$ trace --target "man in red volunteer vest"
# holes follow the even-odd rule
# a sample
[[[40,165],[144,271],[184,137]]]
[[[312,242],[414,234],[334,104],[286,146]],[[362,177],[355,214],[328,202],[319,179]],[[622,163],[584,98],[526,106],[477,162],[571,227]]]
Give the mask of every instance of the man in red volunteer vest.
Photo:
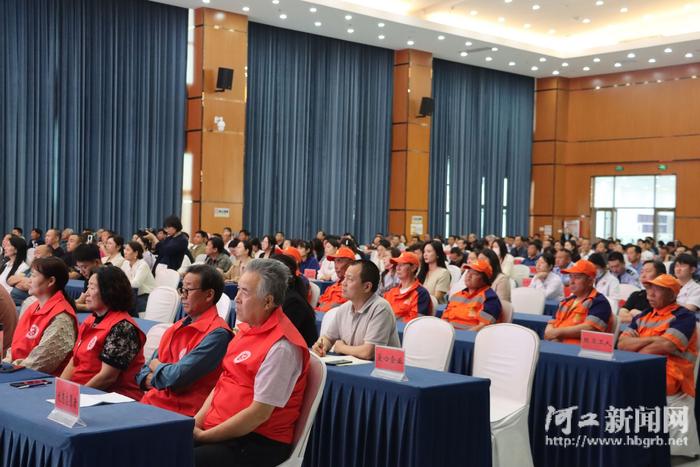
[[[447,320],[457,328],[478,331],[488,325],[502,321],[502,304],[491,286],[493,279],[493,270],[488,260],[478,260],[464,266],[469,270],[464,277],[465,289],[452,295],[449,303],[442,316],[442,320]]]
[[[333,261],[338,280],[337,282],[329,286],[320,297],[317,309],[319,311],[325,312],[333,308],[346,302],[348,300],[343,296],[342,289],[342,283],[347,269],[350,264],[355,261],[355,254],[349,247],[340,247],[337,251],[335,255],[326,256],[329,261]]]
[[[249,263],[239,281],[236,302],[237,317],[241,322],[238,332],[230,343],[223,362],[223,371],[216,385],[195,417],[194,439],[195,443],[195,466],[200,467],[227,465],[275,466],[286,460],[290,455],[294,431],[300,412],[306,387],[309,362],[309,351],[303,338],[281,309],[290,275],[289,269],[279,261],[268,259],[255,259]]]
[[[99,267],[89,280],[86,295],[86,304],[93,313],[81,325],[73,352],[73,356],[60,377],[108,392],[116,392],[139,401],[143,394],[135,380],[135,376],[144,364],[143,348],[145,336],[127,310],[131,310],[133,303],[133,294],[130,282],[125,273],[119,268],[110,265]]]
[[[195,415],[215,385],[222,371],[221,363],[231,338],[230,326],[218,315],[216,304],[223,293],[224,283],[221,274],[209,265],[195,265],[190,267],[183,279],[183,284],[180,290],[183,308],[187,315],[164,332],[158,348],[136,377],[136,381],[143,390],[147,391],[141,402],[177,412],[187,416]]]
[[[384,294],[384,298],[389,302],[397,318],[407,322],[421,315],[429,315],[433,314],[432,303],[429,292],[420,283],[415,277],[420,266],[418,258],[413,254],[409,252],[404,252],[397,258],[391,258],[390,262],[396,266],[397,270],[397,276],[400,281],[398,285],[390,289]]]

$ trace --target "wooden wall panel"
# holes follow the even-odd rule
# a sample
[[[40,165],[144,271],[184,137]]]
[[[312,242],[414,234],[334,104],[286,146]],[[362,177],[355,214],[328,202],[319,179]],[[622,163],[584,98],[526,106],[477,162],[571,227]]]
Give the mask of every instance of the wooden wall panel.
[[[430,124],[419,124],[411,123],[407,125],[408,130],[407,139],[407,147],[411,148],[411,150],[425,153],[429,153],[430,149]]]
[[[551,165],[539,165],[532,167],[532,195],[531,202],[532,206],[531,215],[536,216],[547,215],[551,216],[553,212],[553,204],[554,188],[553,184],[554,176],[554,167]]]
[[[246,106],[245,102],[226,99],[215,99],[209,96],[203,101],[203,129],[210,131],[218,131],[214,121],[214,117],[219,116],[223,117],[226,124],[225,129],[227,131],[242,133],[245,132],[246,114]]]
[[[240,134],[227,132],[220,133],[216,132],[205,132],[203,136],[202,175],[202,200],[221,202],[230,202],[243,203],[243,175],[244,159],[243,142],[244,136]]]
[[[533,165],[547,164],[551,164],[555,162],[555,157],[556,147],[555,142],[551,141],[533,141],[532,160]]]
[[[409,86],[409,68],[408,64],[402,64],[394,67],[393,82],[394,96],[392,103],[392,119],[393,123],[408,122],[408,94],[406,91]]]
[[[534,141],[547,141],[555,139],[556,117],[556,107],[557,91],[552,90],[542,91],[536,93],[536,113],[534,135]]]
[[[407,157],[406,166],[406,209],[419,210],[428,210],[429,177],[429,157],[426,153],[414,152],[408,152],[406,156]]]
[[[392,154],[390,181],[390,196],[389,209],[405,209],[406,205],[406,194],[407,190],[406,181],[407,176],[406,172],[407,168],[407,151],[394,151]]]
[[[239,203],[211,202],[201,202],[201,228],[208,232],[222,232],[224,227],[231,227],[233,231],[241,230],[242,226],[242,215],[243,205]],[[229,218],[214,217],[215,208],[229,208]]]

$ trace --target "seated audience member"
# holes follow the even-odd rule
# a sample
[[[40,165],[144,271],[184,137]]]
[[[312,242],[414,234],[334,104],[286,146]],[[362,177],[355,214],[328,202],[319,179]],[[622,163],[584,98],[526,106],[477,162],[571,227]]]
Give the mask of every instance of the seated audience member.
[[[424,244],[423,249],[423,261],[418,275],[418,279],[429,293],[436,298],[439,304],[443,304],[447,302],[448,295],[452,278],[450,273],[447,269],[446,258],[441,242],[435,240]]]
[[[642,353],[663,355],[667,357],[666,364],[666,387],[668,397],[682,392],[691,397],[695,396],[694,362],[697,357],[697,337],[695,315],[675,302],[681,287],[680,282],[671,275],[663,274],[649,281],[644,280],[647,287],[647,297],[650,307],[634,318],[628,328],[621,334],[618,346],[621,350],[633,351]]]
[[[224,227],[221,238],[224,245],[223,248],[224,250],[228,250],[230,243],[234,240],[233,235],[232,229],[229,227]]]
[[[490,287],[493,275],[493,270],[488,260],[479,260],[466,265],[467,273],[464,277],[464,284],[466,288],[452,296],[441,318],[450,322],[457,328],[478,331],[487,325],[497,323],[501,318],[502,305],[497,295]]]
[[[412,244],[407,246],[403,251],[405,251],[413,254],[420,260],[418,261],[422,261],[423,257],[423,252],[424,244],[421,242],[416,242]]]
[[[313,309],[306,297],[308,289],[307,285],[302,280],[303,276],[298,274],[297,263],[292,257],[286,254],[275,254],[271,258],[283,263],[289,270],[291,274],[282,306],[282,310],[287,317],[297,329],[309,348],[318,340],[318,330],[316,326],[316,316]]]
[[[696,312],[700,311],[700,285],[695,281],[693,277],[697,269],[697,258],[688,253],[683,253],[676,257],[674,268],[674,273],[681,285],[680,291],[677,295],[677,303],[690,311]]]
[[[294,431],[300,412],[306,388],[310,355],[303,338],[281,309],[290,274],[288,268],[277,260],[251,260],[239,282],[239,291],[236,297],[237,317],[242,322],[237,333],[229,345],[223,361],[223,372],[214,388],[195,417],[194,439],[195,443],[195,467],[203,467],[227,465],[274,466],[286,460],[291,453]]]
[[[320,265],[315,256],[314,255],[311,243],[303,240],[298,242],[297,247],[301,255],[302,260],[299,266],[300,274],[304,274],[306,269],[309,269],[317,271],[320,269]]]
[[[0,272],[0,284],[8,293],[12,293],[13,283],[7,281],[15,275],[20,275],[29,269],[29,267],[26,262],[27,252],[27,245],[24,239],[12,234],[4,247],[4,255],[6,260]]]
[[[570,276],[570,283],[571,295],[562,300],[553,320],[549,321],[544,334],[544,339],[571,344],[580,344],[580,331],[585,330],[604,332],[611,332],[612,322],[612,313],[610,305],[606,297],[593,288],[598,268],[591,262],[587,260],[580,260],[570,268],[561,271]]]
[[[16,306],[20,306],[29,296],[29,290],[31,283],[31,277],[32,269],[30,267],[21,273],[13,275],[7,279],[8,284],[13,287],[10,294]],[[34,261],[38,259],[44,258],[52,256],[52,250],[50,246],[43,244],[35,248],[34,255]]]
[[[418,259],[412,253],[404,252],[397,258],[391,258],[390,261],[396,270],[396,274],[400,282],[398,285],[390,289],[384,293],[384,297],[390,304],[395,314],[397,319],[407,322],[421,315],[428,316],[434,314],[431,297],[427,290],[422,286],[416,277],[420,264]]]
[[[537,261],[540,257],[543,243],[536,239],[528,244],[527,248],[527,252],[526,256],[522,262],[522,264],[527,266],[532,267],[536,266]]]
[[[314,345],[312,351],[323,357],[333,346],[336,353],[347,355],[366,360],[373,360],[375,345],[400,347],[396,325],[395,315],[390,305],[387,301],[376,294],[379,283],[379,270],[370,260],[356,260],[347,269],[343,283],[343,293],[348,301],[336,309],[335,319],[331,323],[326,332]]]
[[[74,252],[74,256],[76,263],[76,267],[81,276],[84,281],[84,286],[83,291],[75,302],[76,307],[79,312],[85,312],[89,311],[86,301],[88,285],[88,281],[95,269],[101,265],[100,254],[99,247],[95,244],[91,243],[87,244],[79,245]]]
[[[570,250],[566,249],[562,249],[556,253],[555,258],[555,265],[552,272],[560,277],[564,286],[569,286],[570,277],[566,274],[562,273],[563,270],[573,268],[572,255]]]
[[[620,284],[630,284],[641,289],[641,285],[639,275],[636,270],[630,267],[626,266],[624,257],[622,253],[615,251],[608,254],[608,268],[611,274],[617,278]]]
[[[639,315],[645,310],[649,309],[650,305],[647,299],[647,290],[650,286],[649,283],[658,276],[666,273],[665,265],[659,261],[645,261],[642,268],[641,278],[643,289],[633,292],[618,312],[618,318],[622,324],[631,322],[633,318]]]
[[[454,265],[460,269],[465,262],[465,257],[464,253],[460,248],[455,246],[450,249],[449,258],[449,264]]]
[[[152,271],[153,271],[156,259],[151,250],[151,241],[148,237],[144,236],[137,236],[136,241],[142,246],[143,250],[143,260],[148,264]]]
[[[177,270],[181,267],[184,257],[188,251],[188,240],[182,231],[182,224],[180,220],[177,216],[169,216],[164,221],[164,228],[161,236],[162,240],[151,232],[146,232],[146,237],[150,240],[155,251],[156,259],[152,269],[154,272],[159,264],[164,264],[170,269]]]
[[[513,246],[509,253],[514,257],[518,257],[525,258],[527,255],[527,244],[524,240],[522,236],[518,235],[514,238]]]
[[[18,320],[18,315],[16,306],[11,297],[4,288],[0,288],[0,323],[3,329],[3,338],[0,342],[0,358],[4,358],[5,354],[4,349],[10,349],[14,333]]]
[[[206,254],[206,244],[209,238],[207,232],[200,230],[193,235],[192,240],[192,245],[189,249],[191,256],[196,259],[199,255]]]
[[[596,266],[596,277],[594,283],[594,285],[597,291],[607,297],[615,299],[618,295],[619,289],[619,281],[607,268],[607,263],[604,255],[599,253],[594,253],[589,256],[588,261],[592,263]]]
[[[213,235],[207,242],[205,252],[207,256],[205,263],[206,264],[214,267],[222,273],[226,273],[230,268],[232,263],[230,257],[224,251],[224,243],[222,239]]]
[[[529,285],[530,288],[542,290],[545,292],[545,300],[554,301],[561,301],[564,297],[562,278],[553,272],[555,260],[551,253],[544,253],[539,258],[536,265],[536,273]]]
[[[124,258],[122,254],[122,251],[124,243],[124,239],[120,236],[114,235],[110,235],[104,244],[105,256],[101,258],[102,264],[110,264],[120,269],[124,262]]]
[[[328,258],[335,255],[340,247],[340,240],[336,237],[328,237],[323,241],[324,249],[324,256],[321,260],[319,269],[317,275],[317,279],[324,281],[337,281],[338,279],[336,272],[334,262]]]
[[[511,285],[509,277],[504,274],[501,269],[501,265],[499,258],[493,250],[484,248],[477,256],[477,259],[483,261],[488,261],[492,269],[492,279],[490,283],[490,287],[497,295],[500,301],[511,301]]]
[[[343,282],[347,268],[355,259],[355,254],[348,247],[342,247],[337,250],[335,254],[324,258],[333,263],[335,267],[336,275],[338,278],[337,282],[327,287],[319,299],[319,303],[316,310],[325,312],[348,301],[343,292]]]
[[[7,353],[5,361],[39,371],[56,375],[60,375],[68,360],[76,340],[78,325],[74,309],[64,292],[64,288],[68,280],[68,268],[60,259],[53,257],[36,259],[32,265],[32,274],[29,292],[38,299],[22,315],[15,330],[11,348]]]
[[[218,314],[216,305],[223,292],[224,284],[220,274],[210,266],[198,264],[190,267],[184,277],[179,290],[185,317],[166,330],[162,337],[158,348],[144,365],[136,376],[136,382],[145,393],[140,402],[177,412],[186,416],[193,416],[197,413],[215,385],[222,371],[222,361],[232,336],[229,326]]]
[[[40,245],[44,244],[43,236],[43,232],[41,229],[37,228],[33,228],[30,233],[30,238],[29,245],[31,245],[31,247],[35,248]]]
[[[591,241],[585,238],[581,238],[581,243],[578,249],[578,253],[581,259],[587,259],[594,252],[591,247]],[[572,260],[574,255],[572,254]],[[573,251],[574,250],[568,250]]]
[[[124,261],[121,267],[129,280],[132,288],[137,288],[136,304],[134,309],[135,313],[140,313],[145,311],[149,295],[156,286],[155,279],[148,265],[143,259],[143,249],[140,243],[133,241],[127,244],[124,248]]]
[[[501,239],[496,239],[489,244],[491,250],[496,254],[499,259],[501,272],[505,275],[509,277],[512,269],[514,265],[514,254],[508,252],[505,242]]]
[[[83,236],[77,233],[72,233],[69,237],[66,246],[66,252],[62,258],[63,260],[69,268],[69,279],[78,279],[80,276],[79,272],[76,269],[75,260],[73,254],[78,245],[85,243]]]
[[[629,244],[625,248],[627,259],[629,262],[628,266],[636,271],[638,275],[641,275],[643,264],[641,260],[641,248],[636,245]],[[664,262],[664,259],[660,260]]]
[[[69,237],[75,232],[70,228],[66,228],[61,232],[61,236],[60,245],[64,252],[67,250],[67,245]]]
[[[260,243],[260,250],[258,254],[257,258],[269,258],[275,253],[276,245],[275,241],[271,235],[264,235]]]
[[[60,237],[61,235],[59,231],[55,229],[50,229],[46,231],[45,238],[45,244],[51,246],[53,250],[53,255],[59,258],[63,257],[65,253],[64,249],[60,245]]]
[[[224,275],[225,282],[230,283],[237,283],[241,276],[244,272],[247,265],[252,259],[253,252],[251,242],[244,240],[239,240],[237,244],[233,249],[233,259],[232,264],[228,271]]]
[[[133,306],[133,295],[130,282],[122,270],[110,265],[98,267],[89,280],[86,301],[88,308],[93,312],[80,326],[72,357],[61,375],[62,378],[107,392],[116,392],[139,401],[143,395],[136,382],[136,376],[144,365],[143,347],[146,337],[129,314]]]
[[[384,268],[380,275],[380,284],[378,292],[382,297],[387,291],[396,286],[399,285],[400,281],[397,274],[397,270],[395,266],[391,261],[392,258],[397,258],[401,255],[401,251],[397,248],[391,248],[383,260],[384,264]]]

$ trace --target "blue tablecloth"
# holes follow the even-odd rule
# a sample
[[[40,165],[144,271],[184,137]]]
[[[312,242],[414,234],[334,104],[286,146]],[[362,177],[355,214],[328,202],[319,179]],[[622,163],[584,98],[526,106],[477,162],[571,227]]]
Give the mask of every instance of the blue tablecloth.
[[[10,373],[0,373],[0,384],[7,383],[37,379],[52,378],[54,376],[40,372],[29,369],[24,368]],[[0,399],[0,405],[2,402]]]
[[[0,384],[0,450],[4,467],[154,467],[191,467],[193,463],[193,443],[192,439],[193,419],[155,407],[138,403],[95,406],[81,409],[81,418],[88,426],[69,429],[46,418],[54,406],[45,400],[54,397],[55,392],[54,385],[23,389],[12,388],[9,384]],[[81,393],[100,393],[94,389],[82,387]]]
[[[320,289],[320,293],[323,294],[326,289],[327,288],[335,282],[331,281],[326,281],[316,280],[314,279],[310,281],[313,282],[317,285],[318,285]]]
[[[310,437],[304,460],[304,466],[358,467],[387,466],[407,467],[414,466],[491,466],[489,411],[489,380],[414,368],[407,368],[408,382],[397,382],[370,377],[374,364],[343,367],[329,367],[325,391]]]
[[[520,325],[529,328],[536,332],[542,340],[544,336],[544,332],[548,322],[552,319],[552,316],[544,315],[535,315],[523,313],[513,313],[512,323]]]

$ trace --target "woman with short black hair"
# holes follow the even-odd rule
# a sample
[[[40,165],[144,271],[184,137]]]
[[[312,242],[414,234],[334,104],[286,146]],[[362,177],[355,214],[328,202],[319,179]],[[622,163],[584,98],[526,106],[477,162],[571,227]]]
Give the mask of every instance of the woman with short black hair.
[[[181,267],[184,257],[187,253],[188,243],[188,239],[182,232],[182,225],[178,216],[169,216],[164,221],[164,230],[166,237],[161,241],[151,232],[147,232],[146,235],[152,243],[157,258],[153,267],[153,272],[159,264],[164,264],[170,269],[177,270]]]

